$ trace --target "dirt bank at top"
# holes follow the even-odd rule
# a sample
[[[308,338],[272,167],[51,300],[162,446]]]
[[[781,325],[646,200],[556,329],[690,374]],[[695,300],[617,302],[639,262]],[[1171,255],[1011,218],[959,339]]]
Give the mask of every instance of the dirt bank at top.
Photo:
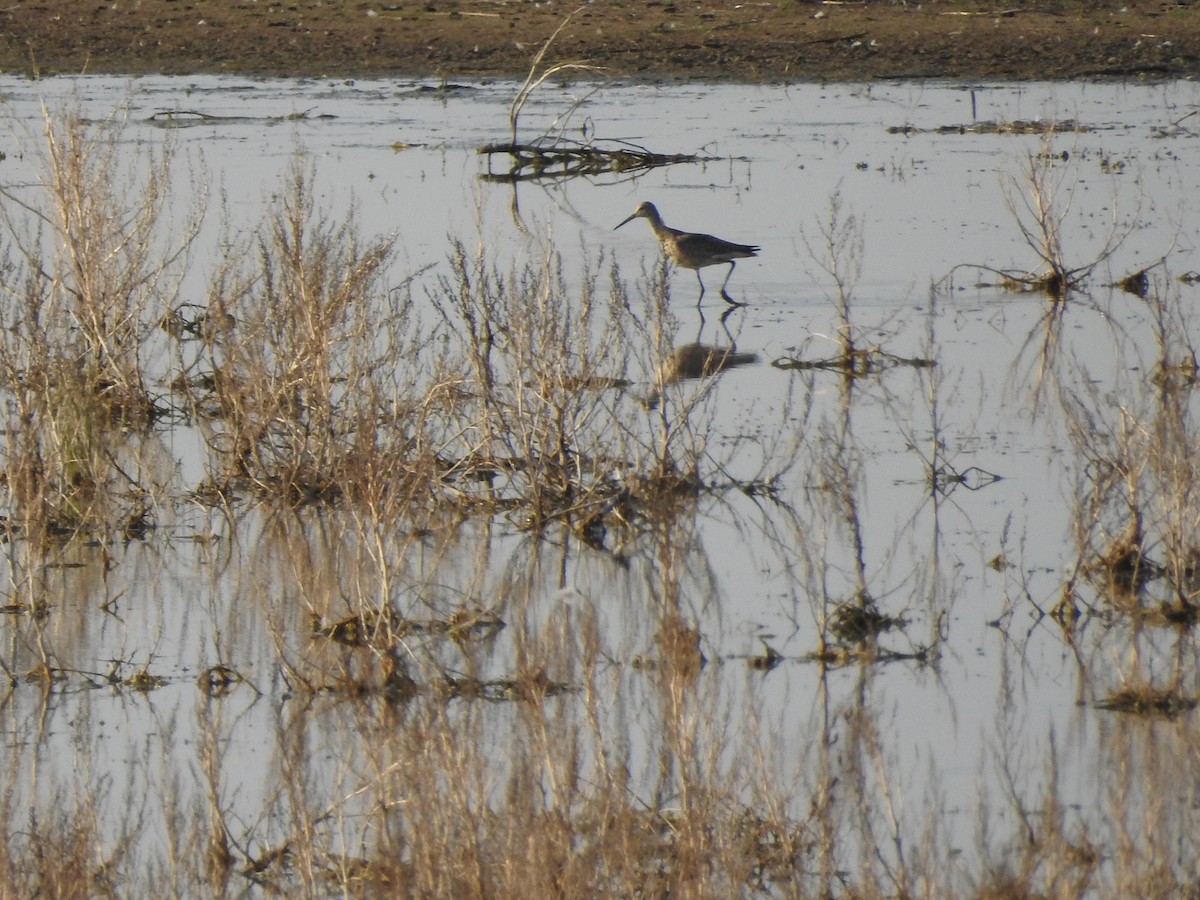
[[[581,6],[576,0],[382,0],[378,2],[235,0],[37,0],[6,4],[0,12],[0,67],[9,72],[163,74],[229,73],[288,76],[525,76],[536,51],[573,9],[577,11],[546,58],[551,62],[586,61],[622,78],[693,77],[767,81],[902,78],[1000,79],[1173,78],[1200,75],[1200,8],[1163,0],[1115,2],[1080,0],[1020,0],[991,3],[952,0],[849,2],[674,0],[594,0]]]

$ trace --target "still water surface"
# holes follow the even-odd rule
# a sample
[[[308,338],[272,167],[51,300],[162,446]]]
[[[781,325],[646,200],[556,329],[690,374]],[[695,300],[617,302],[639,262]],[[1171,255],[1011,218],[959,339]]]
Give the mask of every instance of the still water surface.
[[[904,821],[918,830],[932,808],[970,832],[983,797],[1009,795],[995,763],[1002,752],[1025,768],[1018,789],[1036,798],[1051,759],[1060,766],[1060,798],[1083,822],[1104,815],[1105,740],[1122,715],[1094,707],[1132,674],[1169,677],[1186,636],[1150,634],[1135,645],[1099,619],[1075,646],[1049,617],[1078,561],[1075,524],[1090,462],[1039,384],[1068,382],[1106,408],[1138,407],[1156,353],[1144,300],[1106,285],[1148,266],[1153,289],[1187,311],[1199,290],[1178,280],[1194,267],[1200,220],[1190,199],[1200,195],[1196,85],[991,85],[907,84],[766,86],[581,84],[544,86],[521,112],[520,138],[562,127],[567,137],[626,141],[655,152],[696,154],[706,161],[629,174],[503,185],[480,177],[507,164],[476,149],[509,138],[508,108],[517,85],[150,78],[0,81],[10,125],[0,176],[16,192],[35,181],[31,151],[41,131],[42,105],[76,104],[88,118],[127,117],[120,149],[130,160],[169,140],[186,163],[174,202],[205,201],[211,210],[180,297],[202,303],[205,273],[220,253],[219,210],[237,231],[254,229],[299,151],[311,162],[320,203],[336,217],[355,209],[366,234],[395,234],[400,252],[392,283],[444,274],[449,237],[484,246],[503,271],[556,250],[570,279],[614,265],[632,282],[653,270],[658,248],[643,221],[612,230],[642,200],[654,201],[669,224],[763,247],[759,258],[738,263],[729,291],[749,304],[719,322],[724,305],[712,289],[700,316],[693,273],[676,270],[670,282],[680,341],[733,339],[761,361],[723,375],[711,401],[724,435],[801,434],[806,445],[846,421],[856,447],[853,486],[867,587],[882,611],[907,623],[880,639],[895,661],[826,669],[814,661],[825,596],[847,600],[855,590],[855,551],[840,510],[832,512],[803,449],[781,492],[798,515],[782,525],[768,504],[739,494],[706,504],[686,555],[685,602],[702,635],[715,704],[731,717],[750,707],[781,748],[780,768],[803,760],[830,707],[863,692],[877,715],[883,756]],[[70,779],[84,743],[93,779],[103,779],[115,811],[146,782],[192,790],[200,671],[219,662],[245,673],[262,695],[236,690],[227,700],[230,804],[250,822],[273,781],[272,736],[292,693],[276,662],[280,648],[305,645],[303,615],[274,620],[238,611],[247,598],[355,578],[317,551],[301,570],[266,537],[223,534],[219,516],[184,508],[147,540],[115,551],[112,561],[81,547],[62,570],[61,597],[73,614],[53,613],[46,638],[64,667],[102,674],[116,658],[144,666],[167,683],[144,694],[69,686],[46,700],[35,686],[19,684],[5,705],[5,743],[47,790]],[[613,678],[636,752],[642,702],[630,662],[647,649],[638,607],[654,600],[656,560],[636,558],[626,567],[577,547],[563,565],[533,566],[530,536],[501,521],[482,555],[472,529],[411,567],[446,591],[500,599],[514,579],[535,581],[529,628],[571,605],[602,604],[606,649],[621,664]],[[1048,298],[1002,290],[992,269],[1037,271],[1041,264],[1022,235],[1031,159],[1050,154],[1067,262],[1083,266],[1115,247],[1065,314],[1054,360],[1041,352]],[[862,242],[851,292],[859,342],[905,358],[934,358],[936,370],[899,367],[856,384],[848,416],[844,382],[836,374],[771,367],[774,360],[832,356],[839,326],[822,243],[835,206]],[[979,467],[972,479],[931,496],[927,463],[936,440],[957,473]],[[203,456],[184,427],[171,440],[183,486],[205,477]],[[358,752],[336,721],[311,724],[333,765]],[[990,129],[987,123],[1075,123],[1048,139],[1035,129]],[[745,664],[766,642],[784,659],[767,674]],[[750,453],[727,461],[734,478],[759,474]],[[9,648],[29,640],[26,624],[5,621]],[[503,747],[507,712],[497,705],[494,742]],[[804,415],[786,401],[791,391],[809,398]],[[936,644],[934,660],[901,658]],[[30,655],[10,648],[14,668],[29,664]],[[1194,336],[1197,320],[1186,313],[1177,324]],[[725,270],[708,269],[705,281],[714,289]]]

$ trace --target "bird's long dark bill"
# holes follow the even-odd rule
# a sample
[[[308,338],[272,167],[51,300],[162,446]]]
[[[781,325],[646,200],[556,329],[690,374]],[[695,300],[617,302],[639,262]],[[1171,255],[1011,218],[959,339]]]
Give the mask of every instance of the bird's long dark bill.
[[[638,216],[636,213],[631,215],[624,220],[616,226],[615,226],[613,230],[616,230],[631,221]]]

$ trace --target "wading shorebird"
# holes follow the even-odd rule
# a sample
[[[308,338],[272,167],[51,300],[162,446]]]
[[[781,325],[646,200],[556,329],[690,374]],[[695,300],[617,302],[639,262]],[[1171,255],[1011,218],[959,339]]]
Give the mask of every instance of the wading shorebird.
[[[708,234],[685,232],[667,226],[663,221],[656,207],[651,202],[642,202],[632,214],[613,229],[615,230],[637,217],[646,218],[667,256],[680,267],[695,270],[702,289],[696,306],[702,301],[706,289],[699,271],[704,267],[728,263],[730,268],[720,289],[721,297],[733,306],[745,306],[727,295],[726,287],[734,269],[737,259],[753,257],[761,250],[758,246],[738,244],[723,240]]]

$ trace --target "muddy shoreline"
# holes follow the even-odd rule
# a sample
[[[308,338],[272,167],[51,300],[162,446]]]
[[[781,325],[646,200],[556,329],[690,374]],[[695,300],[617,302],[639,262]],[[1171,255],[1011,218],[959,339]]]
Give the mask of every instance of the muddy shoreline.
[[[75,0],[11,4],[0,12],[0,69],[27,74],[228,74],[305,77],[523,77],[546,39],[570,17],[547,55],[546,63],[578,62],[599,68],[608,76],[645,79],[690,78],[780,82],[934,78],[963,80],[1176,79],[1200,75],[1200,9],[1163,1],[1117,3],[1070,0],[1030,4],[855,2],[670,2],[666,0],[601,0],[585,5],[510,0],[401,2],[183,2],[168,0],[82,4]]]

